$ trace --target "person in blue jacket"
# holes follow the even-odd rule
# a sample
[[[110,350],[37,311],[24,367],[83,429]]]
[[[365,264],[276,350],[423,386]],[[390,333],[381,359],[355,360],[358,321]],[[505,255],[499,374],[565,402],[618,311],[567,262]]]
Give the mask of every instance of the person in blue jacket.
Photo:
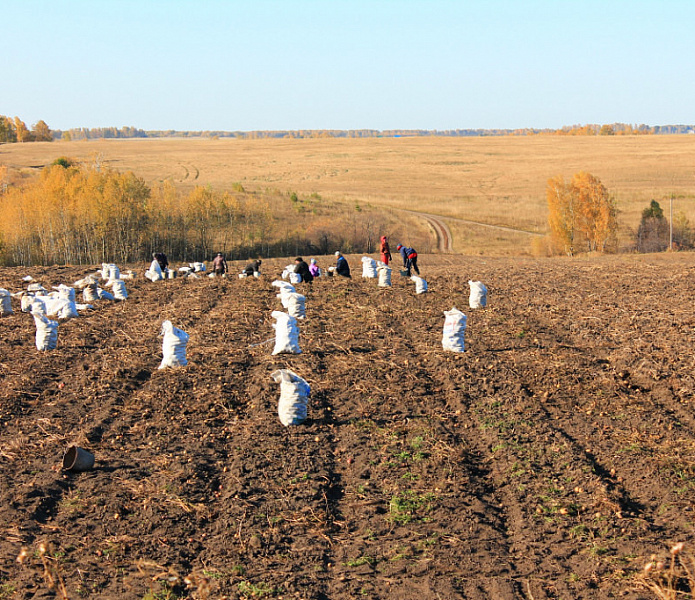
[[[351,278],[350,269],[346,259],[344,257],[339,251],[336,251],[335,255],[337,258],[335,270],[336,274],[344,277]]]
[[[419,275],[421,274],[417,265],[417,252],[412,248],[406,247],[401,244],[397,245],[397,251],[399,251],[403,259],[403,265],[406,270],[407,276],[410,277],[411,275],[411,269],[415,271]]]

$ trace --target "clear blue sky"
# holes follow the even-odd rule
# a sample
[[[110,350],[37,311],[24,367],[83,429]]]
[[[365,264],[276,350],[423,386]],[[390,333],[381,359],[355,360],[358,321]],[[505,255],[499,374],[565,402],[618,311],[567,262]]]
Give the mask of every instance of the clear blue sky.
[[[357,129],[419,128],[424,129],[551,127],[576,124],[621,122],[654,125],[695,123],[695,0],[5,0],[0,5],[3,27],[0,36],[0,114],[21,117],[29,126],[42,118],[53,129],[106,126],[188,130]]]

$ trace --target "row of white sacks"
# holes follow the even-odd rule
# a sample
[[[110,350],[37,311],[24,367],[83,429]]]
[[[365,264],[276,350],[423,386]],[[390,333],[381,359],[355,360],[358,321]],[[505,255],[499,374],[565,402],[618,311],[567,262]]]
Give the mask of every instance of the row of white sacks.
[[[192,278],[196,279],[200,277],[199,273],[206,273],[206,267],[204,263],[200,262],[196,262],[190,263],[186,266],[181,267],[176,271],[168,268],[162,269],[158,261],[154,259],[143,276],[153,282],[168,279],[173,279],[179,276]],[[208,275],[213,277],[213,274]]]
[[[276,322],[272,324],[275,330],[275,344],[272,354],[286,353],[295,354],[301,353],[299,342],[299,332],[298,319],[306,319],[306,297],[298,293],[292,284],[285,281],[278,280],[273,282],[272,286],[278,288],[279,292],[276,296],[288,312],[274,311],[270,315]],[[271,377],[275,382],[280,384],[280,397],[278,403],[278,418],[285,427],[299,425],[306,420],[308,412],[308,404],[311,388],[307,381],[289,369],[280,369],[272,372]],[[293,272],[291,265],[283,271],[283,278],[297,276],[301,282],[301,277]]]

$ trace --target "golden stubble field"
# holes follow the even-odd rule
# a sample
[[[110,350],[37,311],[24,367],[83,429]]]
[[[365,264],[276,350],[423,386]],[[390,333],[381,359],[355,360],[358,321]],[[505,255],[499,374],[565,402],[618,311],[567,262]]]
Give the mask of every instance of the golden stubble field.
[[[57,157],[66,156],[87,161],[98,160],[118,170],[131,170],[150,183],[170,179],[184,189],[206,184],[218,189],[230,189],[235,182],[252,191],[277,190],[305,195],[317,194],[326,199],[397,209],[405,208],[445,216],[453,232],[455,251],[468,253],[485,244],[506,254],[528,248],[532,233],[545,233],[547,225],[545,188],[548,177],[560,174],[568,178],[574,173],[585,169],[600,178],[617,199],[620,214],[622,246],[626,246],[632,232],[638,227],[641,210],[654,198],[660,202],[668,215],[669,198],[674,195],[674,212],[682,211],[692,222],[695,218],[695,136],[659,136],[581,137],[537,136],[532,137],[311,139],[142,139],[0,145],[0,165],[27,171],[48,164]],[[479,227],[463,221],[471,221],[519,229],[525,234]]]

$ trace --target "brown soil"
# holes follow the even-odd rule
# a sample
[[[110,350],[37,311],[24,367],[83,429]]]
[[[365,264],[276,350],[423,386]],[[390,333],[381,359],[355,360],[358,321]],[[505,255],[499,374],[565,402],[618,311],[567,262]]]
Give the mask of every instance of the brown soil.
[[[36,351],[33,319],[19,310],[0,321],[0,598],[300,598],[511,599],[653,597],[635,587],[635,577],[652,553],[667,554],[671,543],[692,538],[695,494],[695,418],[693,414],[695,256],[682,254],[667,262],[658,257],[551,261],[422,256],[420,262],[431,292],[416,297],[413,283],[395,274],[390,290],[360,277],[359,257],[350,257],[356,277],[351,281],[323,278],[307,290],[307,320],[300,322],[302,354],[272,356],[272,310],[282,309],[270,284],[287,260],[264,261],[266,274],[261,280],[216,279],[128,282],[129,300],[98,304],[93,312],[61,324],[56,351]],[[277,418],[278,385],[269,376],[276,368],[290,368],[312,384],[308,422],[285,429]],[[22,290],[27,273],[47,287],[75,281],[90,270],[76,267],[0,269],[0,288]],[[161,322],[167,318],[190,335],[187,368],[161,370]],[[465,354],[445,353],[441,347],[443,312],[455,306],[468,314]],[[75,443],[96,456],[95,468],[82,474],[61,471],[63,451]],[[481,279],[490,289],[489,307],[478,311],[468,310],[468,279]]]

